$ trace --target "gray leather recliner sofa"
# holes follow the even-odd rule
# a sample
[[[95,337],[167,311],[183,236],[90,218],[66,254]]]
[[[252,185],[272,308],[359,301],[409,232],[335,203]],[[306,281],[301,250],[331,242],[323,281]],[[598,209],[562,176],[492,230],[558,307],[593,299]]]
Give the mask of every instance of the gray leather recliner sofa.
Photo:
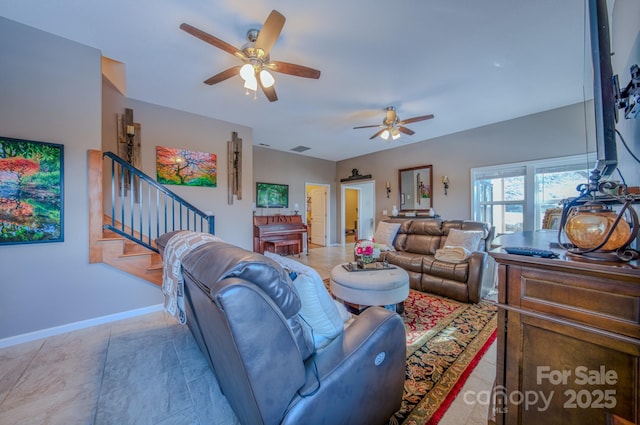
[[[339,335],[325,347],[316,351],[304,335],[304,326],[299,317],[301,302],[287,272],[278,264],[265,256],[221,242],[210,242],[196,248],[181,258],[184,283],[187,324],[217,377],[221,389],[240,421],[246,425],[269,424],[384,424],[400,408],[404,385],[406,356],[405,333],[402,319],[396,314],[379,307],[373,307],[363,312]],[[170,235],[163,235],[156,241],[161,253]]]

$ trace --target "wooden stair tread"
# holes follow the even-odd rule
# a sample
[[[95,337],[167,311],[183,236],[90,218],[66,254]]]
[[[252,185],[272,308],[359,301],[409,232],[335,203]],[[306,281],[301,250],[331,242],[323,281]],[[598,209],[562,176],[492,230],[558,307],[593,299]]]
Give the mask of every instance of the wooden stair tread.
[[[124,237],[116,236],[112,237],[102,237],[97,240],[99,241],[124,241],[125,239]]]
[[[102,253],[102,262],[130,274],[161,287],[162,281],[163,266],[162,257],[156,252],[114,232],[104,228],[101,236],[96,240],[101,247]]]

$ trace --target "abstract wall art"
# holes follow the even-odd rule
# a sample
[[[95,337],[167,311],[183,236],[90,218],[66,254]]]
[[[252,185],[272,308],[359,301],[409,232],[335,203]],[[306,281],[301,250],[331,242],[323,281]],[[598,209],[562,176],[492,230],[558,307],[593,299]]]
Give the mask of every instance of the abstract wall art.
[[[162,184],[175,185],[217,187],[217,158],[216,154],[192,151],[184,149],[156,146],[157,181]]]

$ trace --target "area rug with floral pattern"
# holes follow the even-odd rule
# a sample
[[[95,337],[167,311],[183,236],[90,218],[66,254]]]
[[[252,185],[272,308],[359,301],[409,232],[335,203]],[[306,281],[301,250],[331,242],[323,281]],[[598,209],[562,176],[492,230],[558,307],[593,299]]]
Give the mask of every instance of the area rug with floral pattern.
[[[437,425],[477,364],[496,338],[497,308],[495,302],[483,300],[479,303],[469,304],[411,289],[409,296],[404,302],[404,311],[402,315],[406,331],[407,359],[403,399],[401,407],[388,421],[388,425]],[[325,286],[329,289],[329,279],[324,279]]]
[[[408,298],[405,302],[405,311],[403,315],[406,330],[407,346],[407,357],[406,374],[403,399],[401,408],[389,421],[390,425],[402,424],[406,425],[437,424],[479,361],[496,337],[497,309],[495,303],[485,301],[475,304],[468,304],[433,295],[411,290]]]

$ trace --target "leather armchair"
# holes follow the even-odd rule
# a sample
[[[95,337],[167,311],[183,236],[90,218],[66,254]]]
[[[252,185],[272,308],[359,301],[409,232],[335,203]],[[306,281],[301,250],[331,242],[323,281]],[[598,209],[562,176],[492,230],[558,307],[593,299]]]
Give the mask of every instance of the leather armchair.
[[[297,292],[285,270],[270,258],[221,242],[211,242],[198,247],[182,257],[187,324],[217,377],[221,389],[240,421],[245,425],[268,424],[384,424],[400,408],[405,375],[406,350],[404,324],[398,315],[379,307],[369,308],[353,320],[343,333],[317,352],[309,342],[308,328],[297,313],[301,305]]]

